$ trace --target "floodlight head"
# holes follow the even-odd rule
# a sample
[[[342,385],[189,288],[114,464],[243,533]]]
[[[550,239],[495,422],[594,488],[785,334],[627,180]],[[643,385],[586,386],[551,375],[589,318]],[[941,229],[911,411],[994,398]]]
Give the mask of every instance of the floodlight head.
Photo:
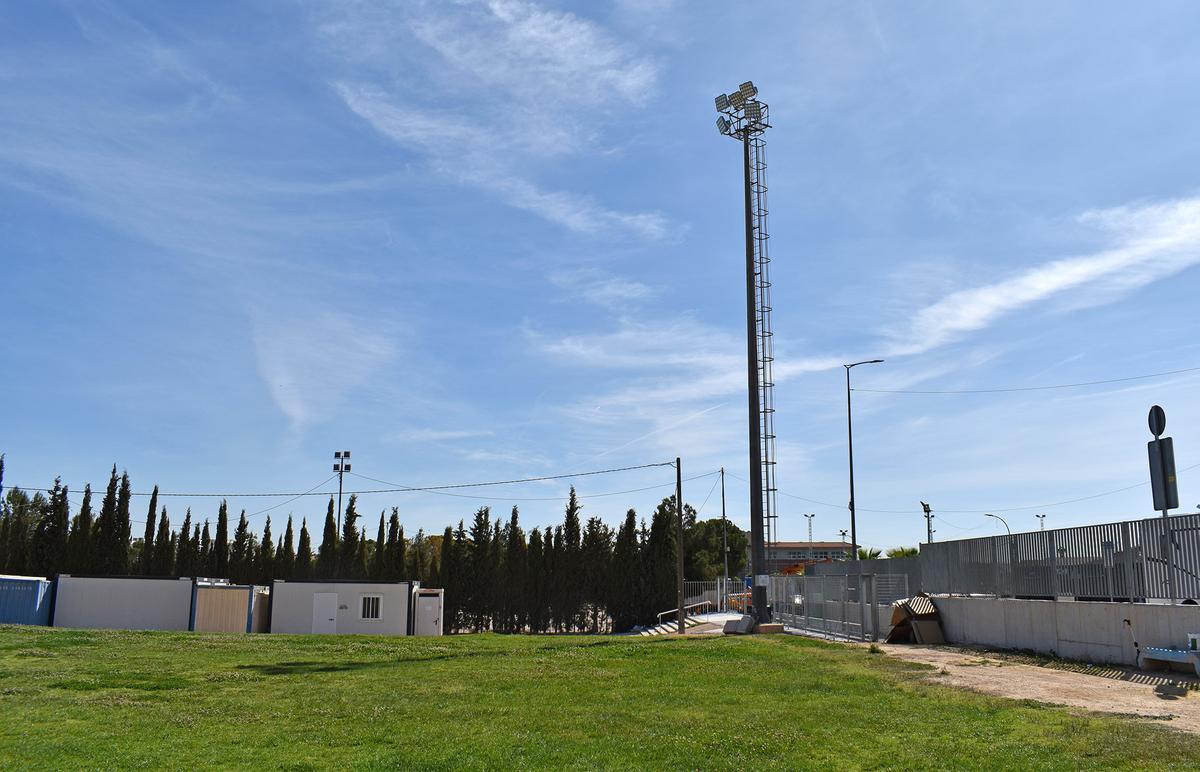
[[[343,455],[342,457],[347,459],[351,457],[351,451],[347,450],[343,451],[342,450]]]
[[[337,472],[341,471],[340,466],[340,464],[336,463],[333,466],[333,472]]]
[[[348,463],[344,465],[344,469],[346,472],[350,472],[352,467],[352,465]]]
[[[335,459],[339,459],[343,457],[341,451],[335,451],[334,456]]]
[[[739,92],[733,92],[728,97],[730,106],[736,109],[741,109],[745,101],[745,97]]]
[[[728,118],[722,116],[717,118],[716,124],[720,133],[726,135],[730,133],[732,125]]]
[[[753,100],[745,102],[745,115],[748,120],[752,121],[756,121],[760,120],[762,116],[760,103]]]
[[[750,99],[758,93],[757,89],[751,81],[748,81],[740,84],[738,91],[746,99]]]
[[[930,505],[923,501],[920,501],[921,505],[925,514],[931,514],[931,509]]]
[[[717,111],[723,111],[729,109],[729,100],[728,95],[722,94],[715,97],[715,104]]]

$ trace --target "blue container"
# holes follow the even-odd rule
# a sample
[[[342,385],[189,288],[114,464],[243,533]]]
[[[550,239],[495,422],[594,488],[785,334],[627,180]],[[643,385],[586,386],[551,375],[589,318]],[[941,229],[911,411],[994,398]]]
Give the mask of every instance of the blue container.
[[[52,581],[39,577],[9,576],[0,575],[0,624],[50,625],[50,610],[52,598]]]

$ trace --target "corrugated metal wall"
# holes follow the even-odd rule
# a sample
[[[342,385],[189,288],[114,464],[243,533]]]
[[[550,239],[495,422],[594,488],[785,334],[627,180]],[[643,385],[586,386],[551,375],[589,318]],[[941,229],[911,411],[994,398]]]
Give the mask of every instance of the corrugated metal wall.
[[[50,605],[52,594],[52,582],[40,577],[0,576],[0,624],[50,625]]]

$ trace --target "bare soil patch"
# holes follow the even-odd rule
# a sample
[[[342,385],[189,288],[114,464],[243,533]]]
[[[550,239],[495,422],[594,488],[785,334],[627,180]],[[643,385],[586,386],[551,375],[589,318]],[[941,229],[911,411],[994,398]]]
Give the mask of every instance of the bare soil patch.
[[[927,676],[930,681],[1006,698],[1023,699],[1099,712],[1160,720],[1179,730],[1200,734],[1200,680],[1180,673],[1154,673],[1116,666],[1098,666],[1054,660],[1042,660],[1036,657],[942,646],[893,645],[881,644],[880,648],[888,655],[904,660],[928,664],[938,668]]]

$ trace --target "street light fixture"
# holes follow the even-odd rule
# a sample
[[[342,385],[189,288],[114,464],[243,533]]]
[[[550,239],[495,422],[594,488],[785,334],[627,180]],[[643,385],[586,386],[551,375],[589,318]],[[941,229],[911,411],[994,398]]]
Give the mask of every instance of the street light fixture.
[[[856,518],[854,484],[852,421],[850,373],[852,368],[860,365],[882,363],[883,359],[866,360],[844,365],[846,376],[846,389],[848,440],[849,490],[850,494],[849,503],[851,542],[857,550]]]
[[[808,537],[808,556],[811,560],[814,556],[813,537],[813,520],[817,514],[814,513],[803,513],[807,521]]]
[[[1035,516],[1039,519],[1039,530],[1044,532],[1045,528],[1045,522],[1046,514],[1039,514]]]
[[[352,466],[348,461],[351,456],[351,451],[346,450],[342,451],[335,451],[334,455],[335,461],[332,470],[338,473],[339,483],[337,525],[338,533],[341,533],[342,498],[343,492],[343,479],[344,473],[351,471]]]
[[[985,516],[999,520],[1005,527],[1009,537],[1012,537],[1011,531],[1005,519],[998,515],[987,513],[985,513]]]

